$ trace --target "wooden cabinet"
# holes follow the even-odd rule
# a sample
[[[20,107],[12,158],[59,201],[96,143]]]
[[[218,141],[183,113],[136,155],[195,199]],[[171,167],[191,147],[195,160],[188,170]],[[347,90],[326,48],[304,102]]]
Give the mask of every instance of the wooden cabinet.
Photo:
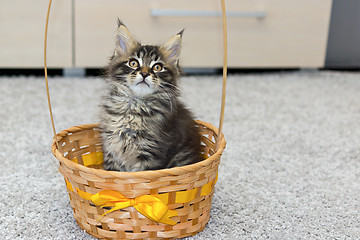
[[[121,0],[76,0],[75,12],[76,46],[76,65],[80,67],[95,67],[105,65],[114,48],[114,38],[117,16],[121,19],[139,40],[144,43],[160,43],[185,28],[183,39],[182,62],[183,67],[222,67],[222,42],[221,17],[215,13],[221,11],[220,0],[185,0],[179,1],[157,0],[135,0],[131,1]],[[303,0],[299,1],[279,0],[227,0],[228,22],[228,33],[229,67],[259,68],[266,67],[324,67],[329,22],[331,9],[331,0]]]
[[[48,0],[38,0],[34,1],[18,0],[0,1],[0,68],[42,68],[44,60],[44,36],[46,15],[48,4]],[[71,44],[72,40],[71,31],[72,31],[71,22],[71,0],[62,0],[60,1],[53,1],[52,12],[51,12],[48,37],[48,66],[52,68],[58,68],[71,67],[72,63],[72,48]]]
[[[105,66],[115,47],[116,22],[118,17],[123,21],[140,42],[151,44],[160,44],[184,28],[182,56],[183,67],[209,68],[222,66],[222,26],[220,12],[220,0],[184,0],[180,1],[158,0],[72,0],[63,0],[53,1],[52,12],[50,19],[48,59],[49,67],[67,67],[96,68]],[[239,68],[289,68],[320,67],[324,66],[332,0],[226,0],[228,15],[228,46],[229,66]],[[47,0],[30,1],[20,0],[1,1],[0,13],[0,31],[3,37],[0,38],[0,67],[41,67],[43,62],[43,41],[47,4]]]

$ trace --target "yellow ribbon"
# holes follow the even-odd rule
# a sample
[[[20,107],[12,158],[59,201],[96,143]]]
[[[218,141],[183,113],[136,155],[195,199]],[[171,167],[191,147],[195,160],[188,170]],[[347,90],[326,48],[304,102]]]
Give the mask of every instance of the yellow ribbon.
[[[153,221],[167,224],[172,225],[177,224],[169,218],[177,216],[177,211],[168,209],[168,206],[159,199],[155,197],[150,195],[146,195],[142,196],[132,199],[127,198],[120,193],[116,191],[110,190],[103,190],[98,193],[93,195],[82,191],[77,189],[79,196],[87,200],[91,200],[94,204],[103,207],[113,207],[104,213],[99,219],[99,220],[104,216],[114,211],[129,207],[134,207],[138,212],[142,214],[149,219]]]
[[[190,202],[196,198],[196,193],[198,192],[199,188],[195,188],[191,190],[181,191],[176,192],[175,201],[175,203],[186,203]],[[213,184],[216,184],[218,177],[217,175],[216,178],[202,186],[200,196],[204,196],[208,195],[212,192],[213,188]],[[161,194],[155,196],[164,202],[167,203],[169,198],[169,193],[163,193]]]
[[[103,153],[101,152],[93,152],[88,154],[82,155],[83,166],[89,167],[87,166],[99,165],[103,163]],[[77,157],[75,157],[72,161],[76,163],[79,163],[79,161]]]

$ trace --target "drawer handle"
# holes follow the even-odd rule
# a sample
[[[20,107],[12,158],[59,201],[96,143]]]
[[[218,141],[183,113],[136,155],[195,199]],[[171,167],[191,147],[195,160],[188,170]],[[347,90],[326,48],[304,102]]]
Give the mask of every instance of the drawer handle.
[[[218,11],[207,11],[187,10],[183,10],[161,9],[152,9],[150,10],[152,18],[153,17],[220,17],[222,12]],[[266,13],[265,11],[229,11],[231,12],[227,12],[227,17],[232,17],[251,18],[265,18],[267,14]]]

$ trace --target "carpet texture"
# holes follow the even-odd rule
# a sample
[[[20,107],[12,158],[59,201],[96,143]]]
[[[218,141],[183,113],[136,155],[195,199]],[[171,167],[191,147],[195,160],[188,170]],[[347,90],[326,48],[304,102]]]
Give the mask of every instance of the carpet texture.
[[[204,231],[190,239],[360,239],[360,74],[315,71],[262,74],[229,75],[224,132],[228,144],[223,156],[219,171],[219,178],[213,200],[210,220]],[[50,149],[52,133],[47,106],[44,79],[35,77],[1,77],[0,82],[0,189],[0,239],[94,239],[79,228],[73,217],[63,179],[58,170],[58,162],[52,155]],[[76,125],[97,122],[98,100],[104,89],[104,82],[98,78],[50,78],[50,87],[57,131]],[[218,125],[220,108],[221,76],[191,76],[182,78],[183,99],[199,119]]]

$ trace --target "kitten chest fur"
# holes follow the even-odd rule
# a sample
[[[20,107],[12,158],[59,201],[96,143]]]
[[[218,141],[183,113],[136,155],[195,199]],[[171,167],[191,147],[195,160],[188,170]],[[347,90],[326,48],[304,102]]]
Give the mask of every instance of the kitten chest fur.
[[[155,163],[146,161],[147,157],[151,158],[151,155],[156,155],[156,151],[159,151],[159,145],[161,141],[166,133],[161,130],[169,114],[164,102],[159,99],[155,98],[142,99],[132,95],[121,93],[118,89],[108,96],[104,106],[105,113],[101,114],[103,124],[106,128],[102,135],[106,143],[107,154],[112,154],[110,159],[122,161],[113,161],[112,164],[116,165],[121,164],[121,166],[115,166],[126,171],[137,171],[151,167]]]

